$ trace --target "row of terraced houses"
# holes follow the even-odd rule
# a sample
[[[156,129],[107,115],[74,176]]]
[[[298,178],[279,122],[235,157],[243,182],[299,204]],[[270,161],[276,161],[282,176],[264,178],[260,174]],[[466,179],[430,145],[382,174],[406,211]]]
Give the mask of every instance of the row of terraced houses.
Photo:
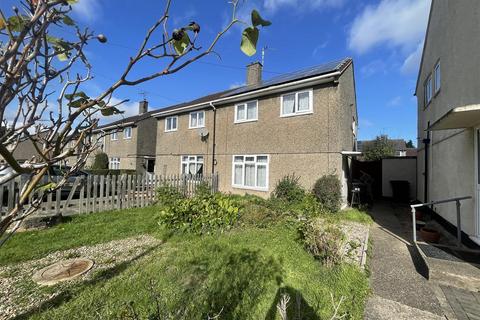
[[[98,127],[96,131],[106,135],[99,149],[108,155],[110,169],[132,169],[142,173],[147,172],[161,175],[184,174],[219,174],[219,191],[237,193],[251,193],[267,197],[279,179],[288,174],[295,174],[305,188],[311,188],[316,180],[323,175],[334,173],[342,180],[345,204],[348,192],[349,156],[355,153],[356,143],[357,113],[353,63],[350,57],[304,70],[266,80],[262,80],[262,64],[256,63],[247,66],[246,86],[211,94],[192,101],[149,111],[147,101],[140,102],[138,115]]]

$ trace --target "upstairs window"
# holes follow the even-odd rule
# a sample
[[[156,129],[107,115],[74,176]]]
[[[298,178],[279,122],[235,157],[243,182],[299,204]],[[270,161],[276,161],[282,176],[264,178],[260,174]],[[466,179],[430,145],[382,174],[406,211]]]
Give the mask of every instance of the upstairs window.
[[[200,128],[205,126],[205,111],[196,111],[198,112],[194,112],[190,113],[190,121],[189,128]]]
[[[203,173],[204,156],[182,156],[181,161],[181,170],[182,174],[198,175],[202,175]]]
[[[440,90],[441,86],[441,75],[440,62],[438,62],[435,67],[434,72],[434,76],[435,82],[434,80],[435,93],[436,93]]]
[[[172,117],[167,117],[165,120],[165,132],[167,132],[176,131],[177,129],[178,117],[176,116]]]
[[[118,140],[117,131],[113,131],[111,134],[111,140],[113,141]]]
[[[425,108],[431,102],[432,98],[432,78],[430,74],[425,82],[424,87]]]
[[[311,113],[313,109],[312,107],[313,103],[313,90],[304,90],[306,91],[301,91],[293,93],[286,94],[281,97],[281,116],[292,116],[302,114]]]
[[[256,121],[258,118],[258,102],[256,101],[253,101],[245,103],[239,104],[235,106],[235,123],[245,122],[252,121]]]
[[[124,139],[131,139],[132,135],[132,127],[126,127],[125,129],[124,127],[123,136],[124,134]]]

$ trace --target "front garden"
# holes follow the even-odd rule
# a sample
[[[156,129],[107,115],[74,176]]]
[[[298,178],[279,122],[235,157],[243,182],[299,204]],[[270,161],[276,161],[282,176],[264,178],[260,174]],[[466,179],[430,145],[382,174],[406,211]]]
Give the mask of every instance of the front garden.
[[[344,319],[361,319],[368,290],[367,274],[355,258],[359,245],[348,233],[352,230],[365,230],[371,221],[367,213],[354,209],[335,213],[337,202],[325,188],[316,188],[312,194],[298,188],[295,177],[288,177],[279,183],[272,198],[267,200],[252,196],[238,196],[208,193],[208,188],[200,189],[196,197],[187,199],[168,187],[159,189],[160,204],[152,207],[100,213],[76,217],[69,221],[48,229],[18,233],[0,250],[0,318],[65,319],[215,319],[280,319],[286,314],[288,319],[330,319],[335,315]],[[80,278],[50,286],[39,286],[31,278],[34,271],[56,261],[84,256],[95,261],[94,267]]]

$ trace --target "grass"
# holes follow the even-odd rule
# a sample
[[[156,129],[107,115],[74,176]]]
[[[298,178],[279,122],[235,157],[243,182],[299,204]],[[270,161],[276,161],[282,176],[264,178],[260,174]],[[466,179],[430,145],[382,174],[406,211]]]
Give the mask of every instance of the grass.
[[[48,254],[60,250],[64,250],[86,245],[91,245],[121,239],[140,234],[149,234],[158,232],[158,227],[155,207],[148,207],[146,208],[104,212],[74,217],[69,222],[60,224],[49,229],[16,233],[0,250],[0,266],[43,257]]]
[[[327,219],[328,219],[333,222],[340,221],[347,221],[356,222],[369,225],[373,223],[373,220],[371,216],[365,211],[354,208],[350,209],[349,209],[341,211],[337,213],[329,214],[326,215]]]
[[[74,315],[78,319],[203,319],[220,313],[220,319],[279,319],[276,306],[282,294],[286,293],[290,296],[289,319],[299,315],[303,319],[329,319],[333,311],[331,294],[337,302],[343,296],[340,314],[347,313],[346,319],[362,319],[365,299],[369,292],[367,275],[355,266],[343,264],[332,268],[324,267],[307,252],[299,240],[297,225],[293,223],[264,223],[260,228],[254,225],[245,224],[226,233],[209,235],[172,234],[161,229],[157,223],[156,214],[158,207],[147,208],[87,215],[75,218],[71,221],[46,230],[18,233],[0,251],[0,264],[12,263],[41,257],[51,252],[86,245],[91,245],[141,234],[150,234],[167,239],[166,243],[139,260],[96,273],[92,280],[70,287],[62,295],[19,318],[46,319],[67,319]],[[346,220],[368,223],[372,221],[367,214],[357,210],[349,210],[327,217],[335,221]]]

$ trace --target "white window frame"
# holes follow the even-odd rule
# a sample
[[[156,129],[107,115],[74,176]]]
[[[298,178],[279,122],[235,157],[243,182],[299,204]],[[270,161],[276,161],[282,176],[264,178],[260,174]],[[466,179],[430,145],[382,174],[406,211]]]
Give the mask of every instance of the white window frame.
[[[118,132],[116,131],[112,131],[112,133],[110,135],[111,141],[117,141],[118,139]]]
[[[183,170],[183,164],[186,164],[186,167],[189,168],[190,163],[194,163],[196,167],[200,164],[202,164],[203,168],[203,176],[205,173],[205,156],[203,155],[181,155],[180,158],[180,171],[182,175],[185,174],[190,174],[188,173],[184,173]],[[198,157],[202,157],[203,158],[201,162],[199,160],[198,162]],[[187,157],[187,159],[185,162],[184,157]],[[191,158],[194,158],[192,161]]]
[[[123,130],[123,139],[131,139],[132,137],[133,130],[131,126],[127,127],[126,126]],[[128,137],[126,134],[128,128],[130,133]]]
[[[257,154],[253,155],[232,155],[232,177],[231,175],[232,182],[232,188],[260,191],[269,191],[269,168],[270,156],[265,154]],[[255,163],[255,186],[245,186],[245,163]],[[257,173],[259,164],[266,166],[266,187],[257,187]],[[235,164],[239,164],[239,162],[235,162],[235,157],[244,157],[242,164],[242,184],[235,184]],[[258,162],[256,157],[266,157],[268,161],[264,162]],[[255,157],[255,162],[246,162],[245,157]]]
[[[206,127],[205,126],[206,119],[205,110],[202,110],[200,111],[195,111],[190,113],[189,118],[189,129],[193,129]],[[199,113],[203,113],[203,124],[201,125],[198,124],[198,114],[201,114]],[[192,126],[192,118],[194,114],[197,118],[197,124],[196,126]]]
[[[430,104],[433,98],[433,81],[432,76],[433,75],[429,74],[424,83],[424,98],[425,108]]]
[[[436,94],[440,91],[441,85],[441,68],[440,61],[438,61],[435,66],[434,69],[434,82],[433,80],[434,88],[434,93]]]
[[[281,95],[280,113],[280,117],[289,117],[308,114],[312,114],[313,112],[313,89],[308,89],[304,90],[300,90],[295,92],[291,92]],[[288,95],[293,95],[291,94],[295,94],[295,99],[294,112],[292,113],[285,114],[283,113],[283,109],[284,97]],[[304,93],[306,92],[310,93],[309,94],[309,109],[304,111],[298,111],[298,98],[299,94]]]
[[[165,118],[165,132],[172,132],[177,131],[178,127],[178,116],[170,116]],[[168,124],[169,120],[173,120],[171,119],[175,119],[175,124],[176,124],[175,128],[168,129]]]
[[[238,123],[253,122],[258,120],[258,100],[251,100],[253,101],[249,101],[242,103],[236,104],[235,107],[234,123]],[[247,109],[247,105],[250,103],[255,103],[256,105],[256,107],[255,118],[249,119],[247,119],[248,110]],[[238,107],[240,106],[244,106],[245,108],[245,119],[238,119]]]
[[[119,170],[120,168],[120,158],[118,157],[111,157],[109,160],[109,169],[115,170]]]

